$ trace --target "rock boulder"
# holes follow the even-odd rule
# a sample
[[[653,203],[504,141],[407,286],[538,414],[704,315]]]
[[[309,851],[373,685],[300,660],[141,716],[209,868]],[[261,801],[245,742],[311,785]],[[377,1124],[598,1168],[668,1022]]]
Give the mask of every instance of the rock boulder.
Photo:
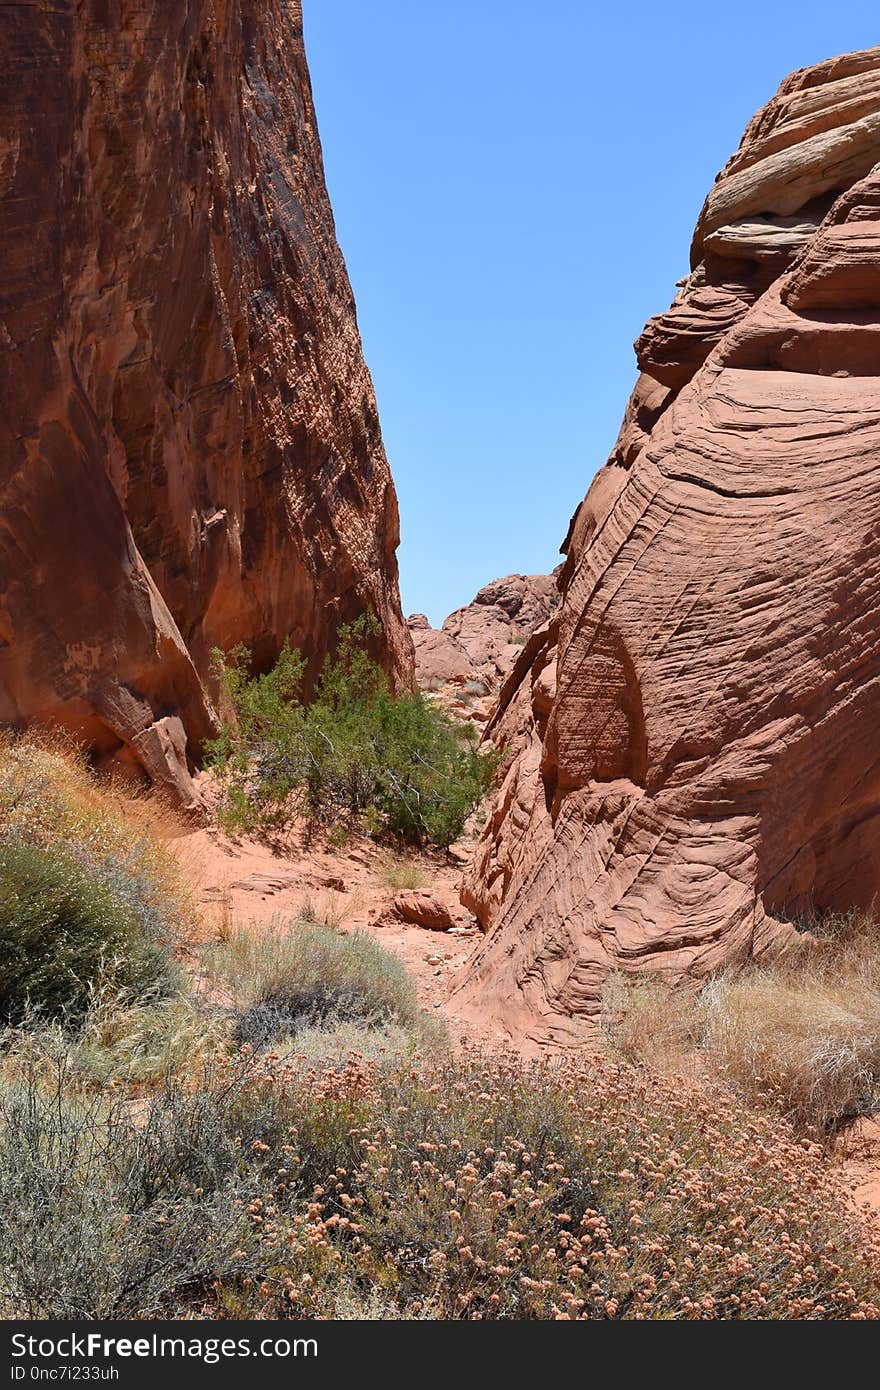
[[[156,0],[150,4],[36,0],[0,9],[0,721],[61,723],[82,735],[98,755],[132,761],[186,792],[186,762],[217,725],[206,684],[211,648],[245,642],[264,668],[289,636],[315,671],[341,622],[372,606],[383,627],[374,652],[398,681],[412,678],[412,646],[400,612],[397,585],[397,506],[326,188],[305,55],[300,0]]]

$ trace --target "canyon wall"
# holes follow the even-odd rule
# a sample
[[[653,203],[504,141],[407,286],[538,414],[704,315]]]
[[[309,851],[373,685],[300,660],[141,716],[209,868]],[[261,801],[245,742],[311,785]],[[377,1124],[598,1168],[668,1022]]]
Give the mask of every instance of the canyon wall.
[[[562,608],[523,648],[489,732],[505,753],[506,773],[463,894],[487,934],[461,996],[503,1016],[513,1035],[569,1043],[590,1031],[610,970],[663,972],[670,979],[702,978],[720,965],[778,953],[812,912],[871,908],[880,889],[880,208],[880,48],[795,72],[754,120],[706,199],[692,244],[692,268],[669,310],[650,321],[636,345],[640,374],[615,449],[574,516],[565,545]]]
[[[364,364],[350,285],[334,233],[305,58],[300,0],[36,0],[0,12],[0,723],[60,723],[84,737],[99,756],[126,759],[188,796],[187,762],[217,725],[206,685],[211,647],[246,643],[265,667],[288,635],[317,668],[339,624],[371,605],[383,627],[374,652],[398,682],[412,678],[412,644],[401,616],[397,585],[398,514],[369,375]]]

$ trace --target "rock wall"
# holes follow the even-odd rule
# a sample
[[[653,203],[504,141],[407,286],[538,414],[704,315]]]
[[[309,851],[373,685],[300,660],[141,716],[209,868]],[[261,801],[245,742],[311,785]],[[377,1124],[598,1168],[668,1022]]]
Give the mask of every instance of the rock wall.
[[[423,614],[413,614],[407,620],[415,649],[416,677],[420,685],[482,683],[487,691],[495,691],[510,672],[522,646],[532,631],[548,618],[559,602],[557,582],[561,564],[551,575],[509,575],[486,584],[470,603],[450,614],[439,629],[433,629]]]
[[[650,322],[636,345],[640,374],[615,448],[574,517],[566,542],[562,608],[531,640],[504,688],[490,734],[506,748],[506,773],[463,895],[487,934],[462,996],[494,1009],[517,1035],[569,1043],[584,1034],[599,1009],[604,981],[611,969],[660,971],[675,979],[703,977],[719,965],[784,950],[797,918],[821,910],[869,909],[880,891],[880,515],[880,169],[880,48],[795,72],[754,120],[707,198],[694,237],[691,272],[668,311]]]
[[[187,795],[186,760],[216,725],[205,683],[211,647],[245,642],[265,666],[288,635],[317,666],[340,623],[372,605],[384,629],[375,653],[399,681],[411,680],[413,657],[397,591],[398,510],[324,179],[297,0],[36,0],[28,5],[0,6],[0,722],[60,722],[86,737],[99,755],[131,760]]]

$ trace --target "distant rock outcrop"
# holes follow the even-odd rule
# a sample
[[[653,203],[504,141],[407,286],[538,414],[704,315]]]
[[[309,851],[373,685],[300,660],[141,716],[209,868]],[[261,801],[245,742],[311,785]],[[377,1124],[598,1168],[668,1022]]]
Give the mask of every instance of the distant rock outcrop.
[[[130,760],[187,797],[187,759],[216,725],[205,683],[211,647],[245,642],[265,666],[288,635],[316,668],[340,622],[371,606],[383,625],[375,654],[398,679],[411,679],[412,647],[400,612],[397,585],[397,506],[324,179],[297,0],[156,0],[150,5],[35,0],[0,11],[0,722],[57,722],[81,734],[99,755]]]
[[[443,691],[450,699],[462,695],[462,687],[471,687],[470,695],[485,696],[495,694],[513,666],[531,632],[548,618],[560,601],[557,584],[560,567],[550,575],[510,575],[485,585],[471,603],[449,614],[440,629],[433,629],[424,615],[415,613],[408,618],[407,624],[415,646],[417,683],[425,690]],[[477,717],[487,716],[491,704],[484,710],[479,704],[473,707]]]
[[[649,323],[637,345],[640,376],[612,457],[595,479],[569,530],[560,613],[531,639],[504,688],[491,733],[507,752],[507,769],[463,896],[487,934],[465,990],[505,1018],[512,1032],[544,1039],[575,1040],[599,1009],[604,980],[612,969],[658,971],[677,979],[784,948],[801,913],[871,907],[880,888],[880,331],[880,48],[796,72],[756,117],[710,193],[696,229],[691,272],[670,309]]]

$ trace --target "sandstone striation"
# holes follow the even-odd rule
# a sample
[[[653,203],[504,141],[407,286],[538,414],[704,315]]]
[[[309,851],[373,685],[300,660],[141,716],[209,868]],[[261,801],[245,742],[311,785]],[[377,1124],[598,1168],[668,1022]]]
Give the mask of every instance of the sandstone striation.
[[[560,611],[530,639],[505,685],[489,734],[505,751],[505,774],[462,896],[487,933],[462,995],[500,1014],[512,1034],[570,1043],[589,1031],[609,971],[661,971],[673,979],[702,978],[720,965],[779,952],[793,939],[795,921],[817,911],[871,908],[880,889],[880,538],[880,169],[880,48],[795,73],[754,120],[708,197],[695,233],[691,271],[669,311],[650,322],[636,345],[640,375],[609,463],[598,473],[568,532]]]
[[[383,626],[375,653],[396,679],[411,679],[412,651],[397,593],[397,507],[343,259],[336,242],[305,60],[300,0],[157,0],[148,7],[128,0],[36,0],[0,11],[0,721],[61,723],[85,737],[99,756],[126,759],[188,796],[187,764],[216,725],[206,685],[211,647],[246,643],[265,667],[288,636],[316,668],[340,623],[371,605]]]

